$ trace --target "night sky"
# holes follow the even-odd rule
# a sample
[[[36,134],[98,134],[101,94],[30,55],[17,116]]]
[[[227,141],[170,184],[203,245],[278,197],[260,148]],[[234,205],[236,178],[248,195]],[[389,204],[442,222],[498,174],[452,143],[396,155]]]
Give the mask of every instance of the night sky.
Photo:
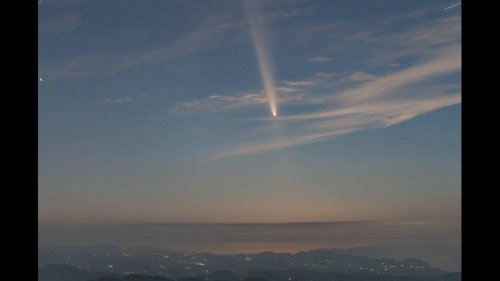
[[[403,1],[313,0],[261,1],[128,0],[116,1],[40,0],[38,5],[39,193],[39,224],[53,234],[40,237],[43,242],[98,243],[76,235],[71,240],[57,241],[50,226],[57,225],[57,229],[93,225],[164,223],[255,223],[371,221],[427,226],[426,237],[459,237],[461,189],[461,5],[454,1]],[[415,236],[420,232],[402,231],[398,235]]]

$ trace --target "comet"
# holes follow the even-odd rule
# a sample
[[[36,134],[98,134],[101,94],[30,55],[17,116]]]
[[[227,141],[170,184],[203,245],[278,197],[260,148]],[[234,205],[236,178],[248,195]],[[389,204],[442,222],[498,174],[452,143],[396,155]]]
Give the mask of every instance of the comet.
[[[277,117],[278,113],[277,105],[277,101],[273,71],[270,61],[269,50],[264,34],[265,26],[261,19],[259,23],[259,14],[261,14],[256,0],[243,0],[245,8],[247,19],[256,56],[259,68],[259,71],[264,90],[265,90],[270,111],[273,117]]]

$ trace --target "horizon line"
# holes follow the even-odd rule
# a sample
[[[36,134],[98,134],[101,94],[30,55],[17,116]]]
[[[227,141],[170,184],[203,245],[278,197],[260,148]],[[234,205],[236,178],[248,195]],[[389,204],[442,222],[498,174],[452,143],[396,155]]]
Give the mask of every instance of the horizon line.
[[[48,222],[38,222],[38,226],[106,226],[181,226],[281,226],[305,225],[350,224],[389,223],[410,223],[437,222],[450,221],[450,219],[440,219],[436,220],[422,219],[411,219],[405,220],[398,219],[394,220],[352,220],[330,221],[296,221],[274,222],[206,222],[117,222],[106,222],[102,221],[90,222],[54,222],[56,221]]]
[[[273,222],[260,222],[256,221],[246,222],[101,222],[42,222],[38,221],[38,225],[106,225],[123,225],[150,226],[173,225],[201,225],[222,226],[226,225],[245,226],[272,225],[300,225],[323,224],[349,224],[364,223],[385,222],[378,220],[343,220],[341,221],[295,221]]]

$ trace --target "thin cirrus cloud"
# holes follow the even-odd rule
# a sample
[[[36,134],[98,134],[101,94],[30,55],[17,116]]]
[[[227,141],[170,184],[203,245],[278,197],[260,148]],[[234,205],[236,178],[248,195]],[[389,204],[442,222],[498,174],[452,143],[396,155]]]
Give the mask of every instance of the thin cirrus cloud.
[[[445,11],[450,9],[461,5],[461,2],[454,4],[447,7],[443,9]]]
[[[221,10],[223,11],[210,12],[192,29],[175,39],[162,46],[125,54],[119,54],[94,50],[88,53],[83,53],[76,56],[62,59],[57,61],[45,62],[40,63],[40,75],[47,79],[58,80],[96,76],[116,73],[144,65],[163,63],[226,45],[232,42],[242,42],[246,39],[243,31],[246,31],[246,22],[232,12]],[[289,3],[287,7],[282,7],[280,2],[274,3],[265,1],[266,6],[271,9],[265,13],[265,19],[275,21],[292,17],[301,17],[307,15],[312,11],[306,8],[300,9],[296,8],[294,3]],[[42,30],[52,32],[61,32],[72,29],[74,25],[79,23],[80,17],[73,13],[71,18],[68,14],[57,20],[41,23]],[[64,0],[64,2],[79,2],[82,0]]]
[[[326,34],[341,34],[345,44],[336,44],[333,52],[343,51],[347,52],[360,46],[369,46],[368,50],[361,52],[369,55],[360,59],[367,68],[374,67],[398,66],[401,71],[385,76],[380,77],[362,70],[356,71],[349,74],[333,73],[316,73],[312,78],[296,81],[282,81],[278,83],[277,92],[280,99],[280,106],[294,103],[313,104],[323,102],[330,103],[333,96],[326,93],[342,86],[351,86],[355,93],[348,89],[340,94],[348,97],[361,99],[379,92],[389,90],[402,83],[408,83],[413,80],[418,81],[425,78],[431,78],[435,73],[446,72],[460,67],[460,16],[450,16],[425,22],[408,30],[392,32],[384,32],[388,26],[381,24],[370,29],[360,31],[345,23],[325,23],[309,25],[299,28],[298,35],[292,38],[301,38],[305,37],[311,40],[316,37]],[[218,95],[203,99],[185,102],[176,106],[172,111],[179,115],[205,112],[224,111],[260,105],[267,102],[261,91],[255,90],[229,95]],[[403,69],[398,61],[401,58],[413,58],[424,62],[414,67]],[[370,81],[374,82],[360,88],[353,87]],[[396,18],[387,23],[391,25],[402,19]],[[411,14],[400,17],[404,20],[413,16]],[[454,56],[446,56],[446,53],[459,54]],[[323,56],[312,59],[323,60]],[[435,61],[438,55],[442,60]]]
[[[66,4],[75,5],[80,4],[85,0],[38,0],[38,5],[58,4]]]
[[[56,34],[68,32],[76,28],[81,22],[81,15],[74,13],[66,13],[59,16],[46,21],[40,24],[40,31]]]
[[[171,113],[175,115],[189,115],[193,114],[217,112],[259,106],[267,104],[267,99],[264,90],[254,89],[230,95],[212,95],[206,98],[184,102],[177,105],[171,109]],[[335,86],[340,86],[351,81],[349,79],[342,78],[334,80],[340,76],[335,73],[330,73],[318,72],[311,77],[306,79],[293,81],[280,81],[276,87],[276,91],[280,99],[280,105],[305,104],[314,104],[320,101],[320,96],[311,95],[309,91],[314,91],[331,88]]]
[[[331,110],[314,110],[308,113],[276,117],[276,122],[282,122],[289,126],[293,126],[293,134],[279,138],[272,138],[265,134],[257,137],[252,141],[240,144],[231,148],[220,151],[209,158],[209,160],[215,160],[230,157],[261,153],[311,143],[328,140],[343,135],[370,128],[381,128],[398,124],[434,110],[461,103],[461,94],[457,84],[437,85],[426,83],[429,78],[434,78],[461,70],[460,52],[457,48],[443,52],[432,60],[372,80],[339,92],[334,92],[318,96],[303,93],[300,100],[304,104],[314,104],[313,100],[318,100],[323,104],[331,106]],[[415,90],[420,91],[422,88],[426,94],[416,94]],[[254,121],[259,122],[271,119],[263,118]],[[250,105],[244,101],[239,106]],[[313,86],[306,83],[307,87]]]
[[[332,58],[328,57],[320,56],[318,57],[313,57],[307,60],[310,62],[319,63],[325,62],[328,62],[332,60]]]
[[[325,49],[330,51],[327,56],[341,58],[347,53],[356,53],[358,60],[363,62],[364,67],[380,67],[400,62],[401,58],[412,58],[433,55],[437,49],[460,44],[461,22],[461,17],[456,15],[431,19],[407,29],[394,30],[394,26],[407,24],[409,20],[413,20],[418,15],[433,13],[439,9],[439,5],[427,9],[408,14],[399,15],[393,18],[388,18],[370,27],[353,25],[346,22],[321,22],[304,25],[291,31],[288,35],[294,43],[304,45],[319,39],[327,41]],[[341,42],[336,38],[342,38]]]
[[[233,95],[212,95],[204,99],[184,102],[171,109],[171,113],[177,115],[187,115],[195,113],[206,112],[226,111],[267,104],[267,98],[264,90],[251,90],[246,92],[240,93]],[[300,87],[293,87],[281,86],[276,88],[276,90],[279,95],[281,104],[287,104],[304,100],[308,94],[298,92],[302,90]]]
[[[120,72],[138,66],[150,63],[159,63],[186,56],[199,52],[203,50],[212,48],[226,41],[229,35],[234,34],[235,31],[243,28],[243,22],[235,19],[225,13],[221,13],[216,15],[209,15],[201,24],[165,46],[122,55],[97,51],[90,54],[83,54],[75,57],[40,65],[40,72],[46,79],[63,79],[79,77],[85,77]]]
[[[355,72],[349,76],[349,80],[350,79],[354,81],[367,81],[372,80],[376,77],[375,76],[370,74],[363,71],[357,71]]]
[[[39,0],[39,4],[47,4],[64,3],[71,3],[76,4],[81,3],[85,0]]]
[[[130,97],[119,97],[115,98],[109,98],[104,100],[105,102],[117,104],[124,103],[134,102],[135,100],[134,98]]]
[[[450,17],[441,18],[427,22],[407,31],[393,33],[383,34],[379,32],[372,32],[358,38],[352,39],[351,44],[361,44],[365,42],[372,46],[376,46],[379,44],[384,44],[384,48],[378,48],[374,47],[366,61],[366,66],[380,66],[398,62],[400,58],[405,58],[428,57],[434,56],[437,51],[449,48],[460,46],[461,20],[461,16],[448,16]]]
[[[286,130],[282,136],[277,138],[270,132],[275,128],[270,125],[271,119],[266,117],[254,119],[256,127],[254,136],[248,140],[221,150],[212,155],[209,160],[261,153],[332,139],[336,137],[367,129],[382,128],[395,125],[432,111],[461,103],[461,93],[458,73],[461,68],[460,17],[451,16],[429,21],[405,31],[383,33],[383,26],[357,34],[353,32],[350,38],[344,40],[349,43],[334,50],[349,52],[348,44],[355,46],[376,46],[382,42],[387,43],[378,48],[368,48],[367,56],[360,58],[360,62],[369,69],[376,67],[386,67],[391,63],[397,63],[400,58],[412,58],[413,62],[384,73],[377,72],[376,75],[361,70],[349,73],[318,73],[311,78],[298,81],[283,81],[278,84],[289,91],[278,90],[279,100],[283,96],[287,97],[279,106],[298,104],[308,108],[301,113],[290,115],[281,115],[272,122],[280,122]],[[241,100],[238,104],[214,106],[212,110],[227,110],[257,105]],[[210,100],[200,100],[207,110],[211,109]],[[451,74],[455,78],[451,81],[439,79],[445,76],[449,78]],[[184,111],[189,111],[190,107],[185,107]]]

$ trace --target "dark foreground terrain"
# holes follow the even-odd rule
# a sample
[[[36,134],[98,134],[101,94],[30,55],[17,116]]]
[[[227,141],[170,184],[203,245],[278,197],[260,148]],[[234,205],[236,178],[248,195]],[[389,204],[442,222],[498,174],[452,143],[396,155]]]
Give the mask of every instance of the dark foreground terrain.
[[[39,281],[137,281],[461,281],[461,273],[447,273],[439,275],[420,275],[398,276],[386,274],[368,273],[350,273],[324,272],[298,269],[278,270],[260,269],[256,268],[250,269],[245,272],[238,275],[230,271],[224,270],[217,271],[207,274],[199,274],[195,276],[187,276],[175,279],[165,277],[133,273],[131,274],[124,274],[112,272],[96,271],[89,271],[65,264],[60,263],[46,266],[39,269],[38,278]]]

